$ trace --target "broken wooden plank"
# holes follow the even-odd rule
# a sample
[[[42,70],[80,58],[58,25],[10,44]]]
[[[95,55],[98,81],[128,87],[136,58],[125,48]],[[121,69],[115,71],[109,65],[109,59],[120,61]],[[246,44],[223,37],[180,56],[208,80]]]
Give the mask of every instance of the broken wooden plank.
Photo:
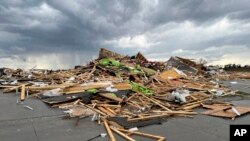
[[[147,120],[155,118],[162,118],[170,116],[170,114],[166,114],[168,113],[164,114],[158,115],[153,115],[149,116],[136,118],[128,119],[128,122],[134,122],[138,121]]]
[[[164,137],[150,134],[136,131],[131,131],[123,129],[118,128],[116,129],[122,132],[128,133],[132,135],[134,134],[137,135],[146,137],[159,140],[162,141],[166,140],[165,139]]]
[[[114,84],[114,88],[118,90],[131,90],[132,88],[130,84],[126,83],[117,83],[119,84]]]
[[[163,105],[156,101],[151,99],[151,98],[148,97],[143,94],[139,93],[141,95],[152,102],[164,109],[168,111],[173,111]]]
[[[89,80],[92,76],[93,74],[96,70],[96,65],[94,65],[94,66],[89,74],[88,73],[87,80]]]
[[[99,95],[108,99],[118,102],[123,102],[123,99],[122,99],[118,97],[109,95],[109,93],[99,93]]]
[[[203,105],[203,107],[208,108],[213,110],[208,110],[202,113],[202,114],[207,115],[215,116],[220,117],[230,118],[234,119],[235,117],[240,116],[245,114],[250,113],[250,108],[248,107],[238,106],[232,107],[234,106],[229,106],[225,104],[224,105],[222,104],[215,104],[211,105]],[[237,112],[237,113],[235,112],[236,110]],[[234,111],[233,109],[234,107]]]
[[[187,110],[193,109],[201,106],[201,103],[196,103],[198,104],[195,104],[188,106],[182,108],[182,109]]]
[[[97,106],[112,107],[113,108],[121,108],[121,105],[116,105],[104,104],[97,104]]]
[[[111,127],[112,130],[124,138],[129,141],[137,141],[127,135],[123,133],[115,128]]]
[[[104,113],[106,113],[106,115],[111,116],[115,116],[113,113],[102,107],[97,107],[97,109],[98,109]]]
[[[18,85],[20,86],[12,86],[8,87],[3,90],[3,93],[7,93],[17,90],[15,89],[20,89],[18,88],[22,87],[22,85]]]
[[[103,112],[90,106],[85,104],[81,102],[78,103],[82,105],[83,105],[88,108],[89,108],[94,111],[98,113],[103,116],[106,116],[106,113]]]
[[[27,86],[23,85],[22,84],[21,89],[20,99],[21,101],[25,100],[25,87]]]
[[[193,112],[181,111],[152,111],[158,113],[172,114],[179,114],[192,115],[197,115],[198,113],[197,112]]]
[[[109,136],[111,141],[116,141],[116,140],[110,128],[106,119],[102,119],[106,130]]]

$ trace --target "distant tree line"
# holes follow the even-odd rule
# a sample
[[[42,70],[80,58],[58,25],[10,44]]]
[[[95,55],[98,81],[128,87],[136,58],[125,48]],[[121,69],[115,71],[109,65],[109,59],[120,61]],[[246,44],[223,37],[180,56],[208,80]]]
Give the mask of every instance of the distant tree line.
[[[236,70],[242,71],[246,71],[244,70],[249,71],[250,71],[250,65],[242,65],[244,66],[237,64],[228,64],[224,66],[224,70],[230,70],[235,71],[233,70],[238,71]]]
[[[238,64],[228,64],[223,67],[225,68],[250,68],[250,65],[246,65],[242,66]]]

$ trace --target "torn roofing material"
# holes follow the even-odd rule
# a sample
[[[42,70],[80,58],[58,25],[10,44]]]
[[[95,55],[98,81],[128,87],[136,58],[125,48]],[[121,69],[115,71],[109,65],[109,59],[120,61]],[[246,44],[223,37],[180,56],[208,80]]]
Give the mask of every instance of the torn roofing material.
[[[206,67],[202,64],[198,64],[193,61],[192,60],[179,57],[175,56],[176,57],[172,57],[166,62],[165,67],[167,68],[174,67],[180,70],[194,73],[203,73],[205,68]]]

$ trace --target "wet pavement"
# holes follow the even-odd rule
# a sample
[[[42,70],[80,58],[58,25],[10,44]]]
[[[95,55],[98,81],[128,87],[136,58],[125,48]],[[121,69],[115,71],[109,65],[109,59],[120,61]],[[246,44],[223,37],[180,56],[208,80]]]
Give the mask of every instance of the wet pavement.
[[[80,120],[79,124],[76,127],[76,119],[67,119],[63,118],[64,113],[58,109],[51,108],[39,100],[31,98],[25,100],[25,102],[17,104],[17,100],[18,96],[15,94],[2,94],[0,91],[0,135],[1,141],[56,141],[85,141],[102,133],[107,133],[103,127],[103,126],[91,121],[91,118],[87,118]],[[233,120],[221,118],[202,115],[198,115],[193,118],[179,117],[181,118],[171,118],[166,122],[160,125],[154,125],[140,128],[141,131],[166,137],[167,141],[229,141],[229,124],[250,124],[250,114],[236,118],[233,122]],[[247,87],[250,85],[250,81],[241,81],[236,84],[232,84],[229,82],[225,82],[226,84],[231,85],[235,89],[239,89],[245,92],[250,92]],[[240,98],[235,97],[232,102],[237,105],[241,105],[250,106],[250,99]],[[109,141],[108,137],[103,138],[97,138],[93,141]],[[139,138],[135,138],[138,140],[147,141],[147,139]],[[118,141],[122,141],[123,139],[116,135]],[[33,110],[24,107],[27,105],[33,109]],[[198,111],[202,111],[200,108]]]
[[[234,90],[238,90],[242,92],[250,94],[250,80],[232,80],[228,81],[220,81],[227,86],[228,86],[232,89]]]

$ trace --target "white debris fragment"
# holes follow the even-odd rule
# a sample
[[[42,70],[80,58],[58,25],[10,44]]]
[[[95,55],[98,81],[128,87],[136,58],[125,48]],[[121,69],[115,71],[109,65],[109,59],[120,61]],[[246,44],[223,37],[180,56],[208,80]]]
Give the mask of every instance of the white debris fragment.
[[[117,92],[119,90],[112,87],[114,86],[111,85],[107,87],[106,86],[106,91],[111,92]]]
[[[176,68],[172,68],[180,75],[187,76],[184,72]]]
[[[237,109],[233,107],[232,106],[232,111],[235,113],[239,116],[241,115]]]
[[[230,82],[230,84],[238,84],[238,82],[237,81],[234,81]]]
[[[15,80],[9,84],[14,85],[18,83],[18,82],[19,81]]]
[[[67,80],[70,81],[74,81],[75,79],[75,77],[71,77]]]
[[[132,128],[130,128],[129,131],[134,132],[132,131],[136,131],[140,130],[136,127]]]
[[[99,135],[103,138],[107,136],[107,134],[106,133],[102,133]]]
[[[91,121],[95,121],[98,120],[98,114],[96,112],[92,117]]]
[[[184,97],[186,97],[191,94],[190,93],[188,90],[175,90],[177,91],[173,91],[171,94],[170,99],[176,101],[174,102],[185,103],[186,102],[186,98]]]
[[[72,113],[72,109],[70,109],[68,110],[62,112],[69,114]]]
[[[224,92],[223,90],[217,90],[215,95],[218,96],[222,96]]]
[[[33,75],[29,74],[31,75],[28,75],[28,79],[31,79]]]
[[[55,89],[46,91],[43,92],[43,96],[53,97],[54,96],[60,96],[61,94],[61,90],[63,89],[60,88]]]
[[[32,110],[34,109],[27,105],[24,105],[24,108],[26,108],[30,110]]]

